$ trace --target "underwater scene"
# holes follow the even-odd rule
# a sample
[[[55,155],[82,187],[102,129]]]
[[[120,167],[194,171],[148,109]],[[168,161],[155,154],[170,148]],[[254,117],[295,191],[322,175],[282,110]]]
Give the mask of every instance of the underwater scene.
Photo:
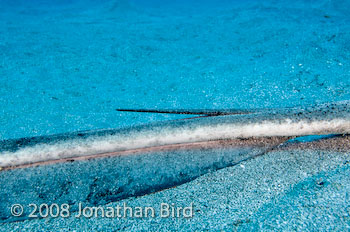
[[[0,231],[350,231],[350,0],[199,0],[0,0]]]

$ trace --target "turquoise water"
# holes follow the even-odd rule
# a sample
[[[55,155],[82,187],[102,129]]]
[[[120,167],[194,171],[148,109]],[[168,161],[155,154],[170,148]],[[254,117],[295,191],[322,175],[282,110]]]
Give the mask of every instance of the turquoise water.
[[[114,108],[239,108],[288,106],[349,99],[349,30],[348,1],[327,1],[315,3],[305,1],[218,1],[193,2],[183,1],[77,1],[2,1],[0,16],[0,87],[1,125],[0,138],[4,139],[90,129],[118,127],[158,120],[169,119],[170,116],[162,115],[117,113]]]
[[[94,0],[31,0],[0,1],[0,140],[7,139],[106,128],[117,128],[157,121],[184,118],[184,116],[116,112],[116,108],[216,109],[285,107],[350,99],[350,17],[348,12],[350,1],[330,0],[313,1],[301,0],[198,1]],[[297,162],[294,154],[270,154],[240,166],[228,168],[208,174],[178,187],[142,197],[124,200],[132,205],[157,204],[165,200],[177,202],[195,202],[200,209],[197,217],[189,220],[143,220],[51,219],[32,220],[0,225],[5,230],[19,230],[23,229],[52,230],[62,227],[89,230],[133,229],[138,230],[156,229],[157,222],[163,230],[187,229],[196,230],[209,229],[301,229],[306,230],[314,222],[318,224],[309,230],[349,229],[349,187],[345,178],[348,171],[346,154],[313,153],[304,151]],[[332,182],[318,196],[313,188],[304,190],[313,180],[322,177]],[[305,204],[291,204],[316,197],[317,207],[307,207],[309,214],[305,213]],[[286,227],[286,222],[295,223],[296,227]],[[280,176],[276,175],[276,170],[285,170]],[[313,213],[320,218],[307,217]],[[270,225],[264,224],[263,220],[270,220]],[[342,202],[334,207],[332,202]],[[334,183],[339,183],[341,187],[335,187]],[[276,208],[275,199],[280,205]],[[264,165],[269,168],[261,170]]]

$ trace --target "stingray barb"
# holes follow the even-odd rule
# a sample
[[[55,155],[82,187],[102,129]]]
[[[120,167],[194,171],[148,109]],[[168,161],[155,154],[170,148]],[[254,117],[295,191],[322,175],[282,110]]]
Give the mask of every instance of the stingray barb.
[[[169,109],[147,108],[119,108],[115,111],[125,112],[148,113],[171,114],[199,115],[208,116],[232,115],[254,114],[267,112],[270,111],[280,111],[293,110],[297,109],[304,110],[315,108],[318,108],[313,105],[307,105],[309,106],[297,107],[271,108],[265,108],[243,109]],[[348,105],[350,101],[339,101],[341,102],[330,103],[326,103],[318,105],[319,108],[328,108],[331,110],[336,110],[337,105],[344,105],[342,104]]]
[[[292,109],[296,107],[285,107],[283,108],[265,108],[243,109],[172,109],[144,108],[120,108],[116,109],[116,111],[125,112],[146,113],[170,114],[176,114],[193,115],[212,116],[229,115],[233,115],[254,114],[261,113],[273,110],[279,110],[277,111]],[[313,106],[308,106],[311,107]]]

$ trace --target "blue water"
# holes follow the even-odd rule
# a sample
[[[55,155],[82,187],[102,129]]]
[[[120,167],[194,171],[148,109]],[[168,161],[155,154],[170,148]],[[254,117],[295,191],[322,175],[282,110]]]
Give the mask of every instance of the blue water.
[[[201,108],[212,109],[282,107],[350,99],[350,16],[348,12],[350,1],[332,0],[311,1],[305,0],[228,1],[112,0],[30,0],[0,0],[0,139],[4,139],[61,133],[82,130],[124,127],[148,122],[181,118],[185,116],[144,114],[117,112],[115,108],[143,108],[196,109]],[[230,208],[218,214],[226,224],[215,223],[214,207],[204,212],[202,216],[192,220],[192,229],[210,228],[217,229],[248,224],[246,217],[256,212],[252,220],[257,223],[261,220],[259,210],[242,213],[244,220],[228,223],[230,214],[237,214],[246,206],[232,203],[242,193],[249,192],[250,186],[227,193],[235,182],[231,179],[221,183],[227,189],[221,193],[202,193],[203,184],[200,180],[196,183],[188,183],[187,188],[202,194],[196,195],[198,204],[209,204],[221,195],[231,197],[220,202],[221,206]],[[37,220],[17,225],[6,224],[4,228],[45,228],[46,221]],[[78,222],[61,220],[49,220],[49,228],[54,227],[55,223],[73,227]],[[289,183],[290,187],[305,176],[295,179],[291,176],[279,180],[277,176],[273,181]],[[166,220],[158,222],[163,224],[163,229],[182,229],[178,224]],[[134,201],[158,202],[162,200],[162,192],[152,198],[148,196]],[[78,226],[88,229],[90,224],[98,231],[99,221],[83,221]],[[215,174],[218,181],[227,178],[231,171],[225,170]],[[247,204],[262,206],[255,202],[261,195],[251,195]],[[152,228],[146,219],[137,229]],[[104,229],[115,226],[112,221],[103,221]],[[174,190],[174,196],[187,195],[179,188]],[[307,177],[313,174],[314,166],[305,171]],[[350,223],[344,219],[346,223],[338,224],[342,230]],[[118,226],[125,230],[132,228],[130,222],[125,222],[129,227]],[[293,206],[280,209],[294,212]],[[293,191],[286,199],[296,198]],[[328,171],[326,161],[322,171]],[[264,174],[253,172],[256,178]],[[216,185],[204,185],[213,190]],[[204,180],[215,178],[209,174]],[[291,163],[293,167],[304,164]],[[270,210],[272,215],[279,210]]]
[[[327,1],[315,3],[300,1],[218,1],[193,2],[187,1],[95,1],[6,1],[2,0],[0,16],[0,103],[1,139],[48,134],[71,131],[101,128],[112,128],[151,121],[168,119],[173,117],[162,115],[117,113],[114,108],[239,108],[288,106],[337,100],[349,99],[350,69],[348,61],[350,52],[349,41],[349,17],[346,10],[349,5],[348,1]]]

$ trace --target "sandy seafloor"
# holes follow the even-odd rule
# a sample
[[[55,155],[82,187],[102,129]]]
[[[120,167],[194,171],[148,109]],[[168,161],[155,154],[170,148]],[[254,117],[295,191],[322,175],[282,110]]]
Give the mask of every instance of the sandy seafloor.
[[[282,107],[350,99],[350,1],[331,0],[311,1],[306,0],[284,1],[188,1],[104,0],[40,1],[0,0],[0,139],[52,134],[72,131],[122,127],[154,121],[174,119],[184,116],[127,113],[116,112],[114,108],[224,108]],[[151,205],[167,202],[184,205],[193,202],[197,210],[193,219],[168,219],[156,218],[134,219],[81,218],[57,219],[52,218],[1,224],[0,229],[4,231],[51,231],[60,229],[93,231],[126,230],[197,230],[304,230],[339,231],[350,230],[350,181],[349,154],[323,151],[272,152],[235,166],[204,175],[183,185],[145,196],[123,200],[132,206]]]

